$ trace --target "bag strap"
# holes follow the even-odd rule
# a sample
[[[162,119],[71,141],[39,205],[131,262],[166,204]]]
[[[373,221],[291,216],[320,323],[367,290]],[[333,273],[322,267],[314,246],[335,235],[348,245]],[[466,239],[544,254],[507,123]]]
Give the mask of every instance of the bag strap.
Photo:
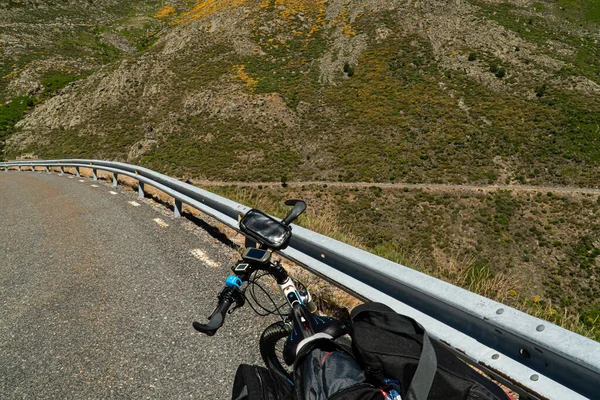
[[[352,310],[352,321],[362,320],[381,329],[398,334],[407,335],[414,338],[417,335],[423,335],[423,343],[419,363],[407,392],[406,400],[426,400],[432,385],[437,369],[437,359],[435,351],[426,331],[421,325],[411,318],[397,313],[385,304],[372,302],[363,304]]]
[[[406,400],[426,400],[432,385],[437,369],[437,360],[434,348],[426,332],[424,332],[422,350],[417,368],[407,392]]]

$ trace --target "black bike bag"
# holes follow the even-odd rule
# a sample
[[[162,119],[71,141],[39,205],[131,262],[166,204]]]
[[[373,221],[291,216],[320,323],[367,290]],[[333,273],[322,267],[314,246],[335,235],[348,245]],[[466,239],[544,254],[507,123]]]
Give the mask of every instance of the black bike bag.
[[[249,236],[258,242],[265,245],[269,248],[276,250],[285,248],[291,237],[291,227],[283,224],[272,217],[256,209],[250,209],[239,222],[239,226],[242,232]]]
[[[386,305],[372,302],[363,304],[353,309],[351,314],[352,322],[351,332],[353,351],[358,362],[365,371],[367,381],[376,386],[384,388],[393,388],[399,392],[403,400],[507,400],[508,397],[501,388],[488,379],[479,374],[444,347],[430,340],[424,328],[411,318],[397,313]]]
[[[292,398],[292,384],[277,374],[273,371],[266,368],[254,365],[241,364],[238,368],[235,376],[232,393],[232,400],[279,400]]]

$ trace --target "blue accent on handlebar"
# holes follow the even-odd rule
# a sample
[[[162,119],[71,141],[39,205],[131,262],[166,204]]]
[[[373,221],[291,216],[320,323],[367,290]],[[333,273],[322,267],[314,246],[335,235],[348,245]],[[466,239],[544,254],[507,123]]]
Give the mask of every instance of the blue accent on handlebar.
[[[231,275],[227,277],[226,282],[226,286],[230,288],[235,288],[240,289],[242,284],[242,280],[238,277],[233,275]]]

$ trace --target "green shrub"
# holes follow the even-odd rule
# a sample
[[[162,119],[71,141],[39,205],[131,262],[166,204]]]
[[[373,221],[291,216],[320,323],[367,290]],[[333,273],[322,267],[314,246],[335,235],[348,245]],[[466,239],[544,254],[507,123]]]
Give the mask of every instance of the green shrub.
[[[541,85],[535,87],[535,93],[538,98],[541,98],[546,93],[547,87],[545,83]]]
[[[344,70],[344,73],[346,73],[348,77],[352,77],[354,74],[354,67],[347,62],[345,62],[343,70]]]
[[[60,71],[51,71],[42,78],[41,83],[44,88],[43,95],[48,95],[50,96],[57,91],[65,87],[70,83],[79,79],[79,75],[64,73]]]
[[[27,96],[14,97],[10,102],[0,106],[0,137],[8,134],[13,128],[16,123],[21,119],[28,108],[34,106],[34,98]]]

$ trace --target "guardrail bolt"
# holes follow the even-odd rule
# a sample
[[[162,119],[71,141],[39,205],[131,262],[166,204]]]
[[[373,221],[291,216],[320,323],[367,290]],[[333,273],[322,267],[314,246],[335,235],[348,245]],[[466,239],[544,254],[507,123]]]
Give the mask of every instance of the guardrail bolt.
[[[142,199],[145,197],[144,188],[144,183],[140,181],[138,181],[138,199]]]
[[[113,177],[112,184],[113,187],[117,187],[118,185],[118,175],[117,173],[113,173]]]
[[[94,167],[92,170],[93,176],[93,180],[96,181],[98,180],[97,173],[97,171]]]
[[[174,207],[174,215],[176,218],[181,217],[182,213],[182,202],[176,199],[175,198]]]

